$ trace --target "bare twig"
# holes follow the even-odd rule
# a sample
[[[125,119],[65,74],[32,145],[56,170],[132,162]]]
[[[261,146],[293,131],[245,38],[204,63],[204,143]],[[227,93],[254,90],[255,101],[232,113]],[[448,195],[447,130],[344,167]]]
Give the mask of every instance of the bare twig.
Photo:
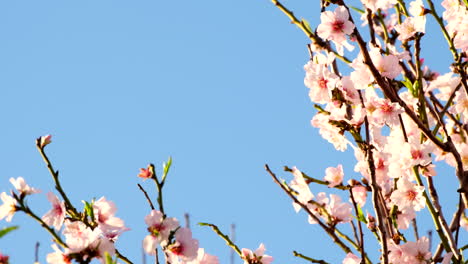
[[[298,257],[306,260],[312,263],[324,264],[328,264],[330,263],[323,260],[320,260],[309,257],[297,252],[298,251],[293,251],[293,255],[296,257]]]
[[[139,187],[139,188],[143,193],[147,200],[147,202],[148,202],[151,209],[151,210],[155,210],[155,208],[150,198],[144,188],[139,184],[136,185]]]
[[[265,168],[266,170],[271,176],[275,182],[276,183],[281,187],[292,200],[298,204],[308,213],[310,217],[314,219],[325,232],[332,238],[333,242],[337,244],[345,253],[350,253],[351,249],[338,238],[333,229],[324,224],[317,216],[313,214],[307,206],[298,201],[296,197],[290,193],[288,189],[281,183],[273,172],[272,172],[267,164],[265,164]]]

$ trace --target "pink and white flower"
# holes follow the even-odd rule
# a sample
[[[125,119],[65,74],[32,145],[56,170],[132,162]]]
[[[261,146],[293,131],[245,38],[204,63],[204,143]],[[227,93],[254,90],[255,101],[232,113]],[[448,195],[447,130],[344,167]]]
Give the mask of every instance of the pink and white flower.
[[[208,254],[207,254],[203,248],[200,248],[198,249],[197,258],[195,259],[184,263],[187,264],[219,264],[219,260],[218,257]]]
[[[78,221],[72,222],[66,219],[65,223],[65,227],[63,231],[64,236],[66,241],[65,241],[68,246],[70,253],[77,253],[89,248],[95,248],[93,247],[89,247],[99,239],[100,233],[98,229],[93,230],[82,222]]]
[[[53,193],[49,192],[47,195],[48,200],[50,201],[52,205],[52,209],[45,214],[42,218],[42,219],[47,225],[52,226],[58,231],[61,227],[63,223],[65,218],[66,210],[64,202],[59,200],[59,198],[55,195]]]
[[[53,245],[51,246],[54,251],[55,252],[47,254],[46,259],[47,263],[52,264],[70,264],[72,263],[70,258],[67,253],[67,250],[64,252],[58,248],[59,247],[55,244],[51,244]]]
[[[346,35],[350,35],[354,30],[355,26],[349,19],[349,14],[346,8],[342,6],[338,6],[334,12],[329,11],[325,11],[321,13],[321,24],[317,28],[317,32],[318,36],[324,39],[333,41],[338,44],[341,44],[346,41]]]
[[[329,183],[328,187],[334,187],[341,184],[343,180],[344,174],[343,169],[341,164],[339,164],[336,168],[334,167],[328,167],[326,170],[326,174],[324,178],[324,180],[328,182]]]
[[[3,203],[0,207],[0,220],[4,219],[4,217],[7,222],[10,222],[12,219],[16,211],[16,200],[12,196],[8,195],[4,192],[3,191],[0,195],[0,199],[1,199]]]
[[[256,263],[261,264],[269,264],[273,261],[273,257],[272,257],[263,253],[267,250],[262,242],[259,247],[253,252],[249,249],[244,248],[241,250],[242,254],[241,257],[244,261],[244,264]]]
[[[352,189],[351,188],[354,198],[355,202],[362,208],[365,205],[367,196],[367,188],[361,185],[355,185],[357,186],[353,186]]]
[[[155,254],[155,250],[158,244],[167,241],[169,236],[170,232],[176,229],[179,225],[177,219],[173,218],[165,218],[162,212],[156,210],[152,210],[149,215],[145,216],[145,222],[148,226],[148,230],[150,234],[145,237],[143,241],[143,247],[146,253],[151,254]]]
[[[33,188],[26,184],[26,183],[24,179],[25,178],[19,177],[16,179],[12,178],[11,177],[9,181],[20,194],[28,195],[30,194],[39,193],[40,191],[40,190]]]
[[[399,210],[404,210],[408,208],[417,211],[422,210],[425,206],[425,200],[423,196],[424,186],[419,186],[409,181],[405,178],[399,178],[397,185],[397,189],[392,193],[390,198],[392,203],[398,206]]]
[[[352,206],[348,203],[341,202],[341,200],[340,196],[334,194],[330,194],[330,201],[326,208],[328,212],[332,218],[333,223],[343,223],[348,222],[352,220]]]
[[[199,243],[197,239],[192,238],[192,234],[189,228],[179,228],[175,234],[175,242],[170,244],[166,247],[166,251],[168,254],[170,259],[180,259],[183,261],[189,261],[195,259],[197,256],[199,247]],[[175,262],[174,260],[170,262]]]
[[[352,253],[348,253],[343,261],[342,264],[360,264],[361,262],[361,258],[360,258]]]
[[[114,216],[117,210],[116,206],[112,201],[108,201],[105,197],[101,197],[101,198],[93,203],[93,212],[95,219],[98,223],[100,229],[107,238],[111,239],[115,239],[123,232],[129,230],[126,228],[123,220],[119,218]]]
[[[289,184],[292,189],[298,193],[296,196],[297,200],[302,204],[307,205],[309,201],[313,199],[314,197],[300,170],[293,166],[292,170],[293,176],[294,174],[294,178]],[[301,209],[301,205],[294,202],[293,201],[293,206],[296,212],[297,212]]]

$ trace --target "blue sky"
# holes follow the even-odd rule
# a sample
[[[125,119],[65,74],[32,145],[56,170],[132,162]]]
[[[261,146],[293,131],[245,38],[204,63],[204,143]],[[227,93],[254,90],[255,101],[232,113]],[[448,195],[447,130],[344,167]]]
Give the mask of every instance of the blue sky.
[[[135,184],[143,182],[135,175],[151,161],[160,173],[162,163],[171,155],[174,163],[165,189],[165,206],[168,214],[183,220],[183,213],[190,213],[193,232],[208,253],[219,256],[222,263],[228,263],[229,251],[224,242],[207,228],[195,226],[197,222],[215,223],[225,232],[233,222],[237,227],[238,246],[255,249],[262,241],[277,263],[303,263],[290,254],[294,250],[338,264],[344,257],[317,226],[307,224],[307,216],[294,213],[290,201],[273,182],[262,167],[267,162],[282,178],[291,179],[281,169],[283,165],[295,166],[319,178],[323,177],[325,167],[344,164],[347,179],[357,174],[353,172],[353,152],[339,153],[319,137],[318,132],[309,125],[314,112],[303,83],[303,65],[308,61],[307,38],[285,18],[269,1],[213,1],[137,1],[101,0],[95,1],[7,1],[0,3],[0,115],[3,143],[0,149],[0,191],[10,190],[9,177],[23,176],[29,184],[42,190],[41,194],[30,197],[29,203],[41,216],[50,208],[44,194],[53,189],[53,183],[34,145],[35,138],[45,134],[53,134],[53,143],[46,148],[55,167],[60,170],[62,184],[76,206],[81,206],[81,201],[104,196],[117,204],[118,214],[132,230],[123,234],[117,245],[121,252],[138,264],[141,258],[141,242],[147,232],[143,219],[149,212],[149,207]],[[22,214],[16,214],[13,222],[21,228],[0,240],[0,251],[10,255],[12,263],[32,263],[34,258],[34,243],[40,241],[40,261],[45,264],[45,255],[50,252],[51,238],[34,222]],[[318,24],[319,10],[318,1],[283,1],[314,25]],[[446,73],[447,54],[441,53],[426,60],[438,64],[439,70]],[[445,43],[430,39],[428,51]],[[145,189],[152,191],[156,189],[149,182],[144,182]],[[457,187],[449,185],[448,194]],[[2,220],[0,227],[9,225]],[[455,198],[447,194],[448,201]]]

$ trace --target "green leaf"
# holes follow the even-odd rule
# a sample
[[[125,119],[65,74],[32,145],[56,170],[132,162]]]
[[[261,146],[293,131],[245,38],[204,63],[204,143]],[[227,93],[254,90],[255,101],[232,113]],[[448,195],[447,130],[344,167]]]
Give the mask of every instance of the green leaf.
[[[356,11],[361,14],[364,14],[365,12],[365,11],[354,6],[350,5],[348,5],[350,8]]]
[[[107,252],[105,252],[105,264],[115,264],[116,262],[112,259],[111,255]]]
[[[94,199],[93,200],[91,203],[87,203],[89,202],[83,200],[82,202],[85,204],[84,209],[84,210],[87,216],[88,215],[91,219],[91,221],[94,221],[95,220],[93,207]]]
[[[170,168],[172,164],[172,159],[173,158],[169,157],[167,162],[163,164],[163,171],[162,182],[163,184],[168,174]]]
[[[357,207],[357,219],[362,222],[367,224],[367,222],[366,218],[363,213],[362,209],[358,204]]]
[[[0,230],[0,238],[4,236],[10,232],[19,228],[19,226],[12,226],[10,227],[6,227]]]
[[[306,19],[302,18],[301,21],[301,23],[310,31],[308,32],[313,32],[311,28],[310,24]]]
[[[403,85],[407,88],[414,97],[417,97],[416,92],[415,94],[416,90],[414,87],[414,86],[409,79],[405,77],[403,81],[401,81]]]

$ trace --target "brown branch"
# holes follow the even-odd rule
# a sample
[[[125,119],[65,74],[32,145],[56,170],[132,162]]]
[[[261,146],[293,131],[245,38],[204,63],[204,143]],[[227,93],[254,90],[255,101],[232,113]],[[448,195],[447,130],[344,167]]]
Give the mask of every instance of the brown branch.
[[[298,204],[308,213],[310,217],[314,219],[325,232],[332,238],[333,242],[337,244],[345,253],[350,253],[352,252],[350,248],[342,241],[338,238],[333,229],[333,228],[329,227],[322,222],[317,216],[313,214],[307,206],[298,201],[296,197],[292,194],[290,192],[278,179],[274,173],[272,172],[267,164],[265,164],[265,168],[268,173],[270,174],[276,184],[277,183],[283,190],[294,202]]]
[[[139,184],[136,185],[139,187],[139,188],[143,193],[147,200],[149,204],[151,209],[154,210],[155,210],[155,208],[150,198],[144,188]]]

